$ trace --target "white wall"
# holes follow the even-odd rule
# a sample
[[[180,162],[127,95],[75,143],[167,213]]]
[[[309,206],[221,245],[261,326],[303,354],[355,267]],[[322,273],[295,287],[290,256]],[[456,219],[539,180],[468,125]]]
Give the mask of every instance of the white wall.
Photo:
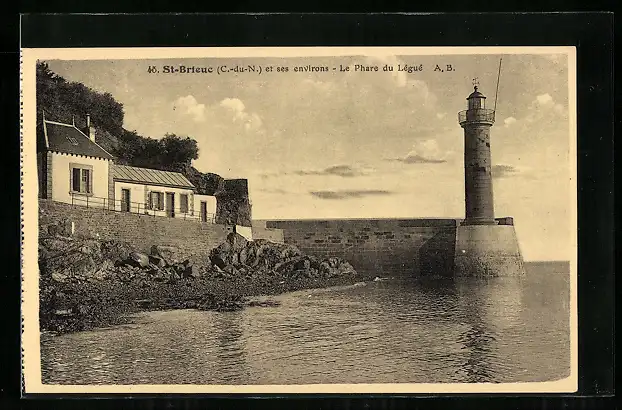
[[[114,199],[115,197],[114,209],[121,212],[122,189],[129,189],[130,191],[131,212],[138,213],[148,213],[149,211],[146,212],[145,195],[145,185],[114,181]]]
[[[192,218],[197,219],[199,215],[194,212],[193,204],[194,200],[193,190],[189,189],[147,185],[118,181],[114,181],[115,197],[115,209],[121,211],[121,197],[122,199],[121,189],[130,189],[130,200],[132,208],[131,212],[137,212],[140,203],[140,213],[159,216],[166,216],[167,203],[166,192],[175,193],[174,206],[175,218],[185,219]],[[164,196],[164,209],[160,211],[147,209],[148,205],[148,198],[145,192],[155,192],[163,192]],[[180,205],[180,194],[188,194],[188,213],[182,215]]]
[[[208,218],[215,216],[217,207],[217,201],[215,196],[195,194],[194,197],[194,215],[200,219],[200,209],[201,211],[200,205],[202,201],[206,202],[207,208]]]
[[[240,234],[242,236],[246,239],[250,241],[253,240],[252,228],[238,225],[236,225],[236,233]]]
[[[92,167],[92,191],[91,195],[79,194],[74,195],[74,203],[85,206],[87,197],[89,201],[89,206],[104,206],[104,199],[108,199],[108,182],[109,162],[108,160],[82,156],[57,153],[52,153],[51,158],[51,163],[47,165],[52,174],[52,200],[67,203],[72,203],[71,188],[70,184],[71,178],[71,173],[70,164],[78,164]]]

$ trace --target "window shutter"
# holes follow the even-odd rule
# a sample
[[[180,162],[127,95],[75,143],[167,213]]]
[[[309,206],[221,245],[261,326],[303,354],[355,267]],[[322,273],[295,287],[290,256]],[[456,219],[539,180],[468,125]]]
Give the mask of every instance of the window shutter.
[[[88,170],[87,169],[88,181],[88,193],[93,193],[93,178],[92,171]]]
[[[145,187],[145,202],[144,200],[145,205],[145,209],[151,209],[151,194],[149,190]]]

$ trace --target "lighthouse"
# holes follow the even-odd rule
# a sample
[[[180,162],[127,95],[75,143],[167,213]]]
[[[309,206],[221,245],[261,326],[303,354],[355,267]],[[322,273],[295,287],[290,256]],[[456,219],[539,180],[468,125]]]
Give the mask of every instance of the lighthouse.
[[[493,199],[490,131],[495,119],[495,111],[486,108],[486,98],[479,90],[475,79],[474,84],[474,90],[467,98],[467,110],[459,112],[459,124],[464,130],[464,160],[465,182],[465,201],[466,215],[465,224],[495,224]]]
[[[516,276],[525,274],[523,260],[515,231],[513,217],[495,218],[491,155],[491,129],[495,121],[495,109],[486,108],[486,96],[479,91],[477,79],[473,79],[474,90],[467,98],[467,109],[458,113],[458,122],[464,132],[464,151],[465,217],[457,227],[454,263],[456,276],[474,276],[479,277],[502,276]]]

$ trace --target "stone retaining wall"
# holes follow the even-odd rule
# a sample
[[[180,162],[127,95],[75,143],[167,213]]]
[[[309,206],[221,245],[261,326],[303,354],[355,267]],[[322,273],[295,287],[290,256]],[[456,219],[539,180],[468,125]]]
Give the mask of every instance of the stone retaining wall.
[[[39,203],[39,227],[40,231],[46,232],[49,225],[64,225],[73,223],[74,235],[105,240],[115,240],[127,242],[134,247],[145,252],[149,251],[152,245],[174,246],[184,255],[204,256],[226,239],[229,229],[223,225],[184,220],[175,218],[157,217],[133,213],[128,213],[78,206],[41,199]]]

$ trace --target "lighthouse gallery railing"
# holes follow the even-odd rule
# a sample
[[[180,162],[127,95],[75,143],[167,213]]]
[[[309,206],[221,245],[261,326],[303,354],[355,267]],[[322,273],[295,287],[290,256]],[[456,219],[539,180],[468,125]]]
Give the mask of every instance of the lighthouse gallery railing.
[[[469,110],[463,110],[458,113],[458,119],[460,124],[470,121],[477,122],[477,121],[490,122],[495,122],[495,111],[490,109],[471,109]]]

